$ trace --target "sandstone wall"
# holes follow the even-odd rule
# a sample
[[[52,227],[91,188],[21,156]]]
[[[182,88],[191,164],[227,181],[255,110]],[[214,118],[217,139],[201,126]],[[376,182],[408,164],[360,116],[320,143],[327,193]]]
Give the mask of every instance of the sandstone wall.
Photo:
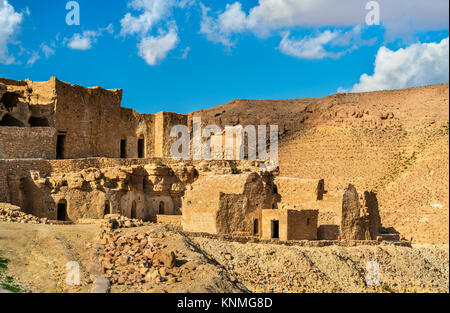
[[[261,176],[256,173],[247,173],[235,175],[210,175],[201,177],[194,183],[188,187],[182,200],[182,210],[183,216],[182,221],[183,229],[190,232],[205,232],[215,234],[239,234],[252,235],[254,230],[254,220],[260,223],[262,210],[270,207],[272,194],[266,183]]]
[[[287,210],[287,240],[317,240],[318,210]]]
[[[174,137],[170,137],[170,133],[173,126],[180,125],[187,125],[187,115],[165,112],[158,112],[155,117],[155,131],[154,129],[155,138],[154,142],[155,146],[155,157],[170,157],[170,151],[172,143],[178,139]]]
[[[288,215],[287,210],[273,210],[267,209],[269,210],[263,210],[262,212],[261,235],[262,239],[273,239],[273,229],[272,225],[273,221],[278,221],[278,239],[284,241],[288,240],[288,233],[287,228],[288,230],[287,224],[288,226],[287,215]]]
[[[99,87],[87,88],[76,85],[72,85],[56,80],[55,83],[56,97],[55,108],[55,126],[58,132],[63,132],[66,136],[64,148],[64,158],[77,158],[101,156],[110,157],[119,157],[121,121],[120,109],[122,94],[122,90],[105,90]]]
[[[55,136],[56,132],[54,128],[46,127],[35,127],[31,128],[19,127],[0,127],[0,159],[29,158],[55,159],[55,150],[56,140]]]
[[[274,183],[280,196],[280,205],[284,205],[289,208],[300,208],[303,204],[308,202],[322,200],[324,192],[324,179],[306,179],[283,177],[277,177],[274,179]]]
[[[277,209],[273,210],[262,210],[262,239],[274,239],[274,231],[273,222],[278,220],[278,239],[283,241],[290,240],[316,240],[317,236],[318,210],[296,210]]]

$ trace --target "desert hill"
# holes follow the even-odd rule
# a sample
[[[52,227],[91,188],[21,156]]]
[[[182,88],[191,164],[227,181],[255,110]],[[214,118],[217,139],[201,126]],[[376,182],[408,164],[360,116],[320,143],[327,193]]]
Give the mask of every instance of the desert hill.
[[[449,84],[396,90],[364,93],[337,94],[318,99],[266,100],[237,100],[206,110],[192,112],[189,117],[198,116],[202,118],[202,124],[232,125],[255,125],[274,124],[279,125],[280,139],[280,175],[288,177],[325,178],[328,194],[321,209],[321,223],[337,222],[341,195],[344,187],[349,183],[354,183],[360,190],[373,190],[377,192],[384,225],[393,227],[407,238],[417,242],[436,243],[449,243]]]

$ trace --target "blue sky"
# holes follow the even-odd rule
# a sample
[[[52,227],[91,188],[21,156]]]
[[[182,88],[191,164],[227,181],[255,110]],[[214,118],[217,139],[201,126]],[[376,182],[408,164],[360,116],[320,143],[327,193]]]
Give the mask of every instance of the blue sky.
[[[233,1],[211,0],[124,0],[118,1],[78,0],[80,11],[80,25],[66,25],[66,15],[72,10],[66,10],[67,0],[0,0],[0,77],[16,79],[47,80],[52,76],[74,84],[124,89],[123,106],[133,108],[142,113],[154,113],[165,110],[183,113],[211,107],[236,99],[276,99],[320,97],[341,91],[361,91],[400,88],[448,82],[448,0],[420,1],[416,0],[378,1],[381,25],[368,25],[366,21],[367,14],[377,12],[375,7],[365,8],[369,1],[357,0],[332,1],[328,0],[259,0]]]

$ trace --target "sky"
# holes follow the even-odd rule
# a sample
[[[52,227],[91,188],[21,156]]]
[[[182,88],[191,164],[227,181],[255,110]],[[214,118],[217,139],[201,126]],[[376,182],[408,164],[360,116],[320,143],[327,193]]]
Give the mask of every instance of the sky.
[[[184,113],[209,108],[236,99],[279,99],[321,97],[338,92],[356,92],[413,87],[449,82],[449,0],[382,0],[376,1],[354,0],[135,0],[80,0],[76,1],[54,0],[0,0],[0,77],[21,80],[45,81],[54,76],[63,81],[84,86],[100,86],[107,89],[120,88],[124,89],[122,105],[142,113],[169,111]]]

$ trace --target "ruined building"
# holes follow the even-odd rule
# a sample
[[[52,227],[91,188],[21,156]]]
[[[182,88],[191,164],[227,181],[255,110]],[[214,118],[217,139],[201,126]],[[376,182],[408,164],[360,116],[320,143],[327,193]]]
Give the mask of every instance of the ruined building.
[[[106,90],[99,87],[86,88],[70,84],[51,78],[48,82],[16,81],[0,78],[0,202],[17,206],[26,213],[63,222],[77,222],[83,219],[100,219],[109,214],[117,214],[152,222],[170,216],[186,231],[190,232],[244,236],[254,236],[266,239],[295,240],[338,239],[336,235],[318,236],[318,211],[313,204],[324,199],[324,180],[277,177],[276,172],[261,172],[258,161],[177,161],[170,158],[170,148],[175,139],[169,135],[174,125],[189,125],[187,115],[164,112],[153,114],[140,114],[131,109],[121,107],[122,89]],[[359,218],[359,205],[350,190],[344,197],[345,209],[341,229],[343,239],[373,239],[380,224],[379,218]],[[365,199],[371,217],[377,215],[371,211],[376,198],[368,194]]]

